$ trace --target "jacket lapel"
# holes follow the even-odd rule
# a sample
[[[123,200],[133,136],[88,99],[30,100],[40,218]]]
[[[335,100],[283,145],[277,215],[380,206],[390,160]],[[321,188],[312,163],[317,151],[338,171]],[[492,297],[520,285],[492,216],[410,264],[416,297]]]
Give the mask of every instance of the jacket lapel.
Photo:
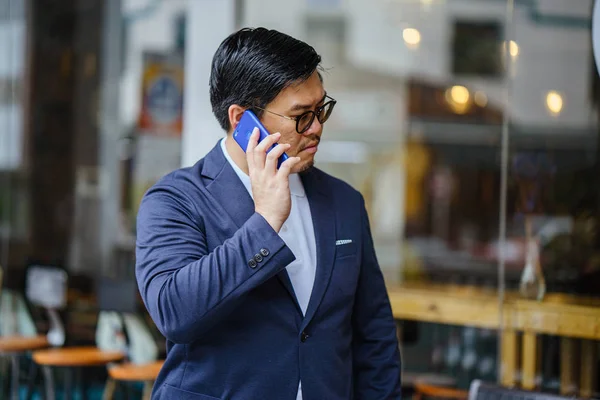
[[[205,185],[207,189],[214,198],[217,204],[233,221],[238,229],[254,214],[254,203],[248,192],[239,178],[225,157],[222,151],[220,141],[207,155],[204,160],[204,164],[202,170],[202,175],[213,181]],[[223,216],[217,216],[217,220],[224,220]]]
[[[320,184],[320,179],[318,175],[313,169],[302,175],[303,184],[309,201],[315,235],[317,258],[317,262],[315,280],[305,317],[302,326],[302,331],[308,325],[314,316],[322,300],[330,281],[334,261],[336,232],[335,211],[331,208],[325,185]]]
[[[205,177],[213,181],[206,185],[207,189],[211,194],[220,208],[229,216],[236,226],[236,230],[240,228],[254,213],[254,203],[246,188],[239,178],[234,170],[225,157],[221,148],[220,141],[208,154],[204,159],[204,163],[201,174]],[[290,279],[286,269],[277,274],[277,277],[292,298],[296,305],[297,311],[302,313],[298,302]],[[222,223],[226,224],[225,219],[221,216],[216,219],[223,221]],[[223,207],[226,203],[227,207]]]

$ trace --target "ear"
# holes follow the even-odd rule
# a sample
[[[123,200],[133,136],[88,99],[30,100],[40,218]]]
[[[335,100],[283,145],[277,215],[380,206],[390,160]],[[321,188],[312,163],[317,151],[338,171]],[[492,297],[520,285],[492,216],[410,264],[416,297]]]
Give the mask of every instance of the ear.
[[[228,109],[228,115],[229,119],[230,131],[229,133],[233,132],[237,126],[243,114],[246,110],[246,109],[236,104],[232,104]]]

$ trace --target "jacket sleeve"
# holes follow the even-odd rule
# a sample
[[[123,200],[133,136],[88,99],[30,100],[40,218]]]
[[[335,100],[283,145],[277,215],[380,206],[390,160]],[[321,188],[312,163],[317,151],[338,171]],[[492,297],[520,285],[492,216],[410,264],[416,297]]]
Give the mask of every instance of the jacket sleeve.
[[[381,399],[401,399],[401,365],[395,324],[383,276],[376,257],[368,218],[364,203],[361,197],[362,231],[362,243],[363,241],[361,269],[355,300],[353,316],[353,355],[354,377],[354,398],[358,400]]]
[[[176,188],[162,184],[151,189],[142,200],[137,218],[136,275],[141,295],[154,322],[165,337],[175,343],[189,343],[196,340],[236,307],[247,293],[278,273],[296,258],[279,236],[260,214],[254,213],[235,234],[209,253],[201,216],[190,199]],[[248,262],[262,250],[264,258],[254,266]]]

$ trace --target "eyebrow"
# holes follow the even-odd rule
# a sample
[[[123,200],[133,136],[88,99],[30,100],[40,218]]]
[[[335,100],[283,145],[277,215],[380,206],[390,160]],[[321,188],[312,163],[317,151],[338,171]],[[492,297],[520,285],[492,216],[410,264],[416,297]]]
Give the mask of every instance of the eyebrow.
[[[314,106],[311,104],[295,104],[295,105],[291,107],[290,112],[298,111],[303,110],[307,110],[312,108]],[[327,92],[325,92],[325,93],[321,99],[317,104],[324,102],[327,96]]]

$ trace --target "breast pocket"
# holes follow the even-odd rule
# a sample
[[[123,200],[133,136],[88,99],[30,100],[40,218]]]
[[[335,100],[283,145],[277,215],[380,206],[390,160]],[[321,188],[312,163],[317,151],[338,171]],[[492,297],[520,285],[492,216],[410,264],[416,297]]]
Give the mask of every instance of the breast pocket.
[[[334,292],[346,299],[351,298],[355,292],[360,270],[360,264],[359,253],[355,242],[336,246],[336,250],[331,284],[337,290]]]
[[[357,256],[357,247],[355,242],[352,242],[348,243],[336,245],[335,256],[336,260],[342,258],[354,256]]]

